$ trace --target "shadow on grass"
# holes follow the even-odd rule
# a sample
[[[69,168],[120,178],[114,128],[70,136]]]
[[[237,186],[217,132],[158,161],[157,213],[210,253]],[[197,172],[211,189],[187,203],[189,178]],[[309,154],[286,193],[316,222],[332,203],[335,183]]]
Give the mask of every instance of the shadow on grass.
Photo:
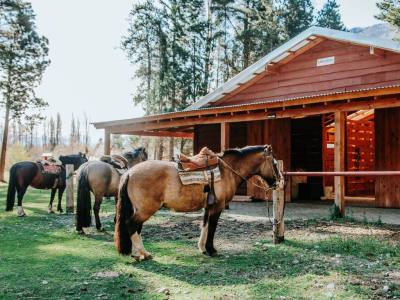
[[[289,246],[306,250],[313,250],[318,253],[332,256],[337,254],[348,255],[359,258],[366,259],[376,259],[380,256],[387,255],[400,257],[400,244],[393,245],[381,240],[371,237],[363,236],[356,238],[338,236],[334,236],[318,241],[308,241],[290,240],[285,242]]]

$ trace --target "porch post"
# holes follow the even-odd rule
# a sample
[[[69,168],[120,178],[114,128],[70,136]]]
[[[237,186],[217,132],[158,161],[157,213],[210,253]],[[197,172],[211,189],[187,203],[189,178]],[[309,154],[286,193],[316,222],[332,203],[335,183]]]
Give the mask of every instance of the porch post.
[[[334,171],[345,171],[345,147],[346,125],[346,116],[345,112],[336,111],[335,114],[335,134],[334,157]],[[335,206],[338,208],[340,216],[345,217],[345,180],[344,176],[335,176],[334,180],[335,200]]]
[[[110,155],[111,147],[111,137],[110,129],[106,128],[104,130],[104,155]]]
[[[230,124],[226,122],[222,122],[224,123],[221,123],[221,148],[220,150],[221,152],[229,148],[229,142],[230,128]]]

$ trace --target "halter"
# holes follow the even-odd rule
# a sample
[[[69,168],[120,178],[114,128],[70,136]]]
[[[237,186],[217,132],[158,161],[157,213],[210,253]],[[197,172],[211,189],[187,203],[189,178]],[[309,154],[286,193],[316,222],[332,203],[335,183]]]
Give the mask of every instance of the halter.
[[[268,154],[264,151],[264,155],[268,156],[272,156],[273,159],[272,164],[273,176],[274,174],[275,181],[274,185],[270,187],[266,188],[248,180],[248,178],[246,178],[240,174],[235,170],[227,163],[220,157],[218,157],[218,160],[222,162],[229,170],[240,178],[248,184],[250,184],[263,190],[267,193],[268,192],[272,190],[276,190],[278,188],[278,184],[277,184],[282,178],[279,174],[278,163],[273,154]],[[269,205],[269,201],[267,199],[267,210],[268,214],[267,217],[269,221],[272,226],[280,224],[281,221],[277,222],[271,221]]]

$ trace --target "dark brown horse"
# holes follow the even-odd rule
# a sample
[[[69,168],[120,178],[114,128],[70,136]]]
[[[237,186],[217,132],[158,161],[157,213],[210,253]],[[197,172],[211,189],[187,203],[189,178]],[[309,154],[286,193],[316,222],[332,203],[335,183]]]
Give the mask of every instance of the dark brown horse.
[[[10,170],[9,184],[8,187],[6,211],[12,211],[15,201],[15,194],[17,194],[18,202],[17,216],[26,216],[22,204],[23,198],[28,186],[31,186],[38,189],[51,189],[51,194],[49,206],[49,213],[53,212],[52,207],[56,192],[58,191],[58,204],[57,209],[61,214],[63,211],[61,205],[62,196],[66,186],[66,174],[65,165],[73,163],[75,171],[81,165],[87,161],[86,155],[81,153],[76,155],[60,156],[59,159],[62,163],[61,173],[59,175],[49,174],[44,174],[41,170],[41,166],[36,162],[27,161],[19,162],[13,165]]]
[[[273,155],[271,146],[254,146],[237,149],[227,150],[219,158],[219,165],[221,173],[221,180],[215,183],[216,203],[211,206],[206,206],[206,195],[204,191],[204,186],[200,184],[182,185],[178,175],[176,163],[164,161],[147,161],[131,168],[121,179],[119,190],[119,200],[117,206],[114,240],[119,253],[127,255],[132,253],[133,257],[138,260],[150,258],[150,254],[144,249],[141,237],[141,231],[143,223],[162,207],[181,212],[191,212],[205,208],[204,220],[198,245],[200,251],[211,256],[216,254],[213,241],[215,232],[220,215],[226,204],[232,200],[237,188],[243,180],[258,174],[266,181],[270,187],[283,186],[283,176],[279,170],[277,162]]]
[[[83,227],[89,227],[91,224],[91,192],[94,194],[95,200],[93,207],[94,216],[95,214],[96,228],[100,231],[102,226],[100,221],[99,212],[103,197],[109,197],[113,196],[117,200],[118,192],[118,188],[121,175],[119,171],[123,171],[143,161],[147,160],[148,156],[145,147],[140,147],[131,151],[123,153],[122,157],[118,157],[123,159],[124,169],[118,170],[109,163],[101,161],[90,161],[82,165],[78,171],[77,182],[78,180],[77,196],[76,229],[79,233],[84,234]]]

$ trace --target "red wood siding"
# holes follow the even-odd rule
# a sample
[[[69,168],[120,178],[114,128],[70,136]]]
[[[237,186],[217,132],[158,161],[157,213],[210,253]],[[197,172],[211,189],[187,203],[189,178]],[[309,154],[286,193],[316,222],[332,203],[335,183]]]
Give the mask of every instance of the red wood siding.
[[[227,95],[222,99],[214,104],[214,106],[237,104],[277,99],[311,95],[317,93],[324,93],[379,86],[394,84],[400,84],[400,54],[396,54],[388,51],[380,51],[378,55],[371,55],[368,47],[364,47],[328,40],[323,42],[279,68],[276,74],[268,74],[246,89],[235,95]],[[330,57],[335,56],[335,63],[332,65],[317,67],[316,62],[318,58]]]
[[[194,131],[194,154],[198,153],[202,147],[206,146],[215,152],[220,152],[221,146],[221,129],[220,124],[207,124],[203,125],[196,125]]]
[[[400,108],[392,108],[388,109],[381,109],[375,110],[375,162],[376,170],[387,170],[391,171],[396,170],[400,170]],[[400,176],[386,176],[376,178],[375,188],[376,206],[383,207],[400,208]]]
[[[276,158],[279,160],[283,160],[284,164],[284,170],[291,170],[291,119],[287,118],[282,119],[268,120],[264,121],[263,139],[263,143],[271,145]],[[285,201],[291,201],[291,192],[290,183],[288,183],[285,190]]]

